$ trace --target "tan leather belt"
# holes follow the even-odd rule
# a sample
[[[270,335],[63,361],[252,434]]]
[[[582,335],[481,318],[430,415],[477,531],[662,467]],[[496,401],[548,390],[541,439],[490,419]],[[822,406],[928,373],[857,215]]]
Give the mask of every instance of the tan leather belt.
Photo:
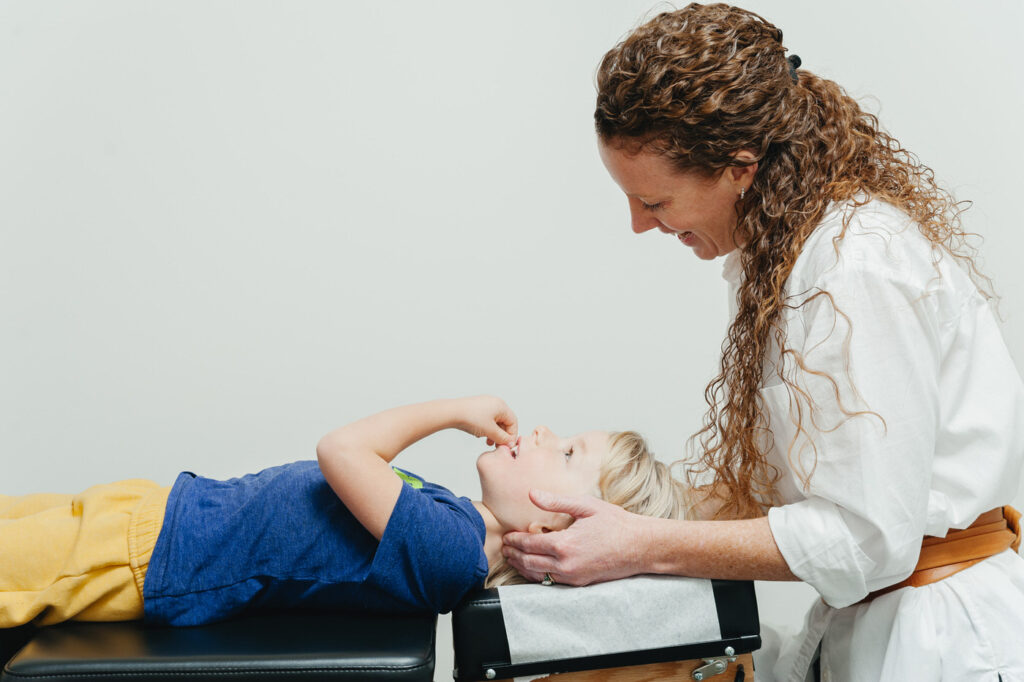
[[[866,603],[881,595],[905,587],[919,587],[939,581],[1009,548],[1017,552],[1021,543],[1021,513],[1010,506],[1002,506],[984,513],[964,530],[950,530],[945,537],[924,536],[919,559],[913,573],[903,581],[870,593],[859,603]]]

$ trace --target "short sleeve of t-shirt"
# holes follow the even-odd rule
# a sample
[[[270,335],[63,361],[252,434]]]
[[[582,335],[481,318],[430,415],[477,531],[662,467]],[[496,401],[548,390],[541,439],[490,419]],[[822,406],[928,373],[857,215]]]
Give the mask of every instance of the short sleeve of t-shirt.
[[[482,518],[468,499],[456,497],[445,488],[423,481],[397,468],[405,482],[375,554],[369,580],[383,590],[397,596],[407,603],[427,605],[431,611],[442,613],[450,611],[468,591],[467,586],[481,585],[487,573],[487,562],[482,550],[485,533]],[[475,561],[467,561],[465,557],[474,557]]]
[[[471,501],[405,471],[395,470],[405,483],[380,543],[365,530],[331,490],[314,462],[296,462],[227,481],[210,480],[187,472],[180,475],[169,497],[163,526],[150,562],[144,585],[145,616],[150,622],[180,625],[193,625],[225,619],[248,609],[301,607],[396,613],[450,611],[466,592],[482,584],[488,569],[483,549],[484,523]]]

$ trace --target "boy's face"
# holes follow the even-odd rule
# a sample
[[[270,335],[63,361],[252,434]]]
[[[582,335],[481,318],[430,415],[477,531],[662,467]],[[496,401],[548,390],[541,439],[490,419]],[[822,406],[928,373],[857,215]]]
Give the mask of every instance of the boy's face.
[[[570,516],[541,510],[530,501],[528,494],[531,489],[539,489],[555,494],[575,496],[599,494],[598,485],[601,466],[607,450],[609,433],[601,431],[593,431],[566,438],[559,437],[544,427],[538,427],[532,433],[521,435],[516,453],[505,445],[484,453],[478,458],[477,465],[482,491],[482,502],[506,529],[539,532],[564,528],[571,522]]]

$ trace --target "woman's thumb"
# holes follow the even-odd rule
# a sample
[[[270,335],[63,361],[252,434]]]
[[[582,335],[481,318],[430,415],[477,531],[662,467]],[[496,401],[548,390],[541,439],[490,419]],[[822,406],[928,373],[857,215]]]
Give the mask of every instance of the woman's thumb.
[[[537,489],[530,489],[530,500],[538,507],[547,511],[569,514],[575,518],[591,515],[595,510],[585,497],[565,497]]]

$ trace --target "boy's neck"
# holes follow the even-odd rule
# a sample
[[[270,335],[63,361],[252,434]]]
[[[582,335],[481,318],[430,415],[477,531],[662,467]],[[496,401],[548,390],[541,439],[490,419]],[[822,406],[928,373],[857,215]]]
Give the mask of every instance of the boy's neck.
[[[502,538],[504,534],[510,530],[502,526],[492,512],[481,501],[472,501],[473,505],[482,516],[485,526],[486,534],[485,532],[484,550],[488,563],[489,570],[494,567],[497,562],[502,559]]]

